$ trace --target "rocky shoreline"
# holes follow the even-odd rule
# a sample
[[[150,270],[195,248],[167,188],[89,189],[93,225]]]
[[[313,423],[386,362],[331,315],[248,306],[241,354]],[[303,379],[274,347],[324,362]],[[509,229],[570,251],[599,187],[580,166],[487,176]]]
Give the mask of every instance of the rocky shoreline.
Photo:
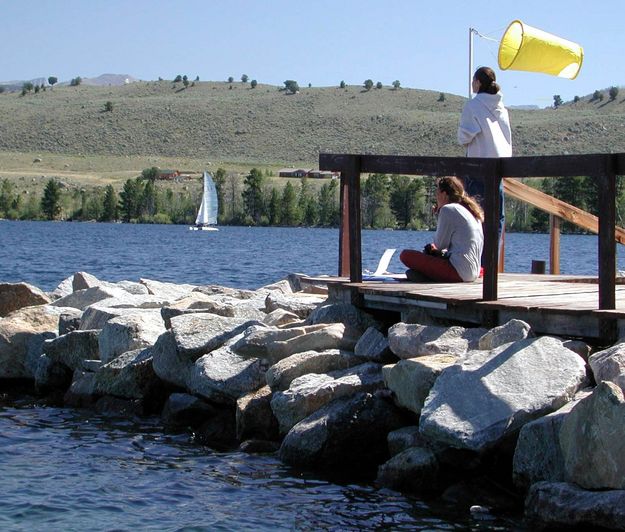
[[[298,274],[255,290],[167,283],[146,279],[109,283],[81,271],[66,279],[50,294],[25,283],[0,283],[0,382],[5,386],[34,387],[38,395],[67,406],[88,408],[117,415],[160,415],[164,428],[192,432],[196,442],[221,450],[276,453],[283,462],[297,468],[374,479],[379,486],[455,502],[479,519],[524,508],[525,519],[532,528],[588,526],[625,530],[625,342],[594,353],[584,342],[534,335],[528,324],[515,320],[491,330],[429,323],[389,323],[348,304],[331,300],[324,285],[314,285]]]

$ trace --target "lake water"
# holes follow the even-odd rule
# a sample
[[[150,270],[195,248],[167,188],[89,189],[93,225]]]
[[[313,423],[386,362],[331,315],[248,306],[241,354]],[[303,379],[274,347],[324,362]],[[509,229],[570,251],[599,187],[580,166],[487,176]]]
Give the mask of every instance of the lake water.
[[[193,444],[190,435],[164,434],[156,420],[130,420],[103,418],[89,411],[47,407],[32,398],[0,395],[0,527],[4,530],[286,530],[520,530],[520,519],[472,520],[466,506],[427,502],[362,483],[340,483],[289,469],[273,457],[218,452]],[[219,232],[196,233],[180,226],[22,222],[0,221],[0,282],[28,282],[49,291],[76,271],[86,271],[106,281],[150,279],[195,284],[219,284],[252,289],[280,279],[290,272],[337,273],[338,230],[324,229],[222,227]],[[363,266],[373,270],[381,253],[388,247],[419,249],[432,238],[428,233],[389,231],[364,231],[363,236]],[[562,273],[596,274],[597,238],[592,236],[562,236]],[[508,271],[529,272],[532,259],[548,260],[548,235],[509,235],[506,242]],[[402,268],[395,258],[390,270],[400,272]]]

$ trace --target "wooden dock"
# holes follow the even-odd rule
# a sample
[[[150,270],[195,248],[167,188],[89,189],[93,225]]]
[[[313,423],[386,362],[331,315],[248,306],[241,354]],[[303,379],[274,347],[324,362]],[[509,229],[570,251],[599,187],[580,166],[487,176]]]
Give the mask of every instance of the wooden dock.
[[[327,283],[330,297],[340,301],[353,303],[365,310],[382,314],[387,321],[417,322],[424,319],[442,323],[457,323],[469,325],[498,326],[512,319],[520,319],[530,324],[536,333],[583,339],[597,345],[611,345],[625,330],[625,284],[617,282],[615,291],[616,309],[598,310],[599,288],[597,277],[583,276],[539,275],[503,273],[498,276],[498,299],[494,301],[484,301],[481,280],[471,283],[427,283],[366,281],[355,283],[344,277],[329,277],[310,279],[311,281]]]

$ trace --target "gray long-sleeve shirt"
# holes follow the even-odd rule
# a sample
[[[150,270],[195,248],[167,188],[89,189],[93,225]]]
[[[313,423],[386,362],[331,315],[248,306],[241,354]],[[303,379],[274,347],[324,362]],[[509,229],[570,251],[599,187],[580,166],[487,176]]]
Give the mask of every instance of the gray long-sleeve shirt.
[[[483,242],[482,223],[475,219],[468,209],[457,203],[445,204],[439,211],[437,228],[433,243],[441,250],[447,249],[450,255],[449,260],[464,282],[474,281],[479,276]]]

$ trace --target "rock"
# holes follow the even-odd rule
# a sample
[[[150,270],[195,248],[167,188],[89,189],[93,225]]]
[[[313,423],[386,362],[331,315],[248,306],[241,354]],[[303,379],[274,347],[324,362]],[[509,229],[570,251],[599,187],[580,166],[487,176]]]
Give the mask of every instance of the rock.
[[[341,323],[348,327],[355,329],[355,333],[359,336],[363,334],[370,326],[380,330],[382,327],[373,316],[363,311],[354,305],[343,303],[328,303],[318,307],[310,314],[306,320],[306,324],[313,325],[323,323]]]
[[[154,372],[152,364],[152,350],[148,348],[125,352],[101,367],[95,374],[95,393],[101,395],[109,395],[122,398],[133,399],[142,399],[146,403],[160,400],[159,395],[162,396],[163,386],[161,381]]]
[[[76,272],[72,277],[72,290],[73,292],[90,288],[99,286],[103,283],[94,276],[86,272]]]
[[[53,300],[45,294],[45,293],[35,286],[25,283],[0,283],[0,317],[5,317],[14,311],[26,307],[47,304]]]
[[[464,355],[469,351],[478,347],[479,340],[488,330],[481,328],[472,328],[466,329],[460,326],[444,327],[440,326],[397,323],[388,330],[388,338],[391,351],[401,359],[405,359],[428,355],[447,354],[459,357]]]
[[[259,323],[251,320],[224,317],[213,314],[207,313],[178,316],[171,320],[171,330],[175,339],[177,350],[183,358],[193,361],[200,356],[220,347],[229,340],[238,335],[251,326]]]
[[[383,367],[383,374],[385,385],[393,392],[395,403],[399,406],[407,409],[419,416],[424,403],[435,381],[443,370],[458,361],[456,356],[444,354],[442,355],[434,355],[402,360],[393,365],[387,365]]]
[[[229,409],[220,409],[215,411],[215,415],[205,421],[195,430],[194,441],[202,445],[206,445],[219,451],[228,451],[236,448],[238,443],[236,439],[235,418],[234,412]]]
[[[84,310],[94,304],[106,299],[113,298],[118,298],[122,299],[125,295],[129,295],[125,291],[120,288],[114,287],[98,286],[77,291],[56,300],[51,304],[58,307],[70,307]]]
[[[348,351],[343,351],[335,349],[320,351],[306,351],[292,355],[281,360],[269,368],[266,373],[266,382],[272,389],[283,390],[287,389],[293,380],[303,375],[310,373],[328,373],[333,371],[345,369],[362,364],[363,360],[357,357],[352,353]]]
[[[215,403],[230,405],[234,405],[239,397],[262,387],[265,383],[264,373],[266,368],[262,365],[260,360],[244,358],[233,352],[229,346],[224,346],[198,358],[189,372],[185,384],[188,391],[205,398]]]
[[[8,379],[33,378],[32,367],[28,368],[28,355],[29,343],[33,337],[45,333],[52,333],[56,335],[58,331],[58,323],[60,314],[68,310],[66,308],[49,305],[38,305],[24,308],[17,310],[0,320],[0,378]]]
[[[567,340],[563,342],[563,346],[571,350],[580,356],[587,364],[591,350],[591,347],[586,343],[582,341],[578,340]]]
[[[262,286],[259,290],[280,292],[280,293],[288,295],[294,292],[289,281],[285,279],[274,283]]]
[[[188,296],[191,292],[197,288],[195,285],[185,284],[177,284],[146,279],[140,279],[140,283],[146,286],[149,294],[158,296],[169,301],[173,301]]]
[[[587,489],[625,489],[625,400],[622,389],[612,382],[605,381],[598,384],[591,395],[579,401],[562,423],[559,436],[564,462],[566,480]]]
[[[252,299],[240,300],[227,295],[218,294],[208,295],[201,292],[194,291],[188,296],[180,299],[162,310],[164,318],[166,316],[170,318],[180,314],[191,313],[199,311],[208,312],[223,316],[257,320],[262,321],[266,315],[262,309],[263,305],[261,302]]]
[[[85,310],[82,315],[80,325],[80,329],[88,330],[93,329],[102,329],[109,320],[115,317],[125,315],[131,313],[136,313],[141,311],[134,309],[110,308],[96,304],[94,304]],[[151,311],[142,311],[145,312],[152,312]]]
[[[246,330],[244,336],[233,345],[233,349],[242,356],[267,357],[269,352],[269,346],[279,342],[284,342],[293,338],[315,332],[324,328],[324,325],[304,327],[297,327],[282,329],[261,325],[256,327],[251,327]]]
[[[127,314],[110,319],[103,327],[99,336],[99,348],[101,360],[106,364],[123,353],[154,345],[159,336],[166,331],[159,310],[155,310],[151,312],[143,312],[139,314]]]
[[[296,336],[290,339],[283,341],[277,341],[267,345],[267,352],[266,357],[271,365],[282,359],[296,353],[313,350],[316,351],[322,351],[330,349],[335,349],[353,351],[358,338],[353,335],[353,331],[347,328],[342,323],[337,323],[324,326],[307,334]]]
[[[279,439],[278,423],[271,409],[270,403],[272,395],[271,389],[266,385],[258,390],[254,391],[242,396],[237,400],[236,417],[236,434],[238,441],[253,439],[266,441]]]
[[[73,286],[73,276],[70,276],[62,281],[56,288],[56,289],[47,295],[53,300],[55,300],[68,295],[73,292],[72,284]]]
[[[279,450],[280,442],[264,440],[252,439],[251,440],[247,440],[241,443],[238,449],[241,453],[242,452],[250,454],[269,453],[274,453]]]
[[[146,409],[141,399],[128,399],[111,396],[104,396],[99,398],[95,402],[94,409],[98,414],[106,416],[124,417],[125,418],[132,419],[138,416],[144,416],[152,413]]]
[[[387,437],[389,453],[392,457],[411,447],[419,446],[423,438],[420,434],[418,425],[409,426],[403,427],[389,433]]]
[[[278,327],[295,323],[300,322],[300,318],[296,314],[292,313],[280,308],[278,308],[266,315],[263,319],[263,323],[269,326],[274,327]]]
[[[387,462],[379,466],[376,483],[385,487],[402,491],[419,492],[429,492],[441,487],[438,482],[439,478],[439,464],[433,452],[425,448],[413,447],[405,450],[394,456]]]
[[[79,309],[72,309],[62,313],[59,317],[59,335],[63,335],[75,330],[79,330],[80,328],[82,313]]]
[[[614,383],[625,391],[625,343],[619,343],[607,349],[594,353],[588,361],[593,373],[596,382],[608,381]]]
[[[157,376],[166,382],[172,384],[181,388],[185,388],[188,377],[193,367],[193,360],[181,355],[178,351],[176,341],[172,331],[168,330],[158,338],[153,347],[153,366]]]
[[[160,309],[164,306],[169,304],[169,300],[150,294],[132,294],[124,291],[120,296],[105,299],[98,302],[99,306],[116,309]],[[119,290],[119,288],[115,288],[115,290]],[[114,287],[117,285],[110,285]]]
[[[95,386],[95,373],[79,370],[75,370],[73,374],[71,385],[65,394],[64,399],[64,405],[72,407],[87,407],[93,405],[97,399],[94,394]]]
[[[513,458],[513,481],[516,487],[526,490],[533,483],[546,480],[552,482],[565,481],[564,461],[560,445],[559,433],[562,423],[579,399],[589,394],[591,392],[580,392],[575,399],[554,412],[524,425],[519,434]]]
[[[44,342],[43,351],[53,363],[61,364],[73,371],[77,369],[82,369],[84,360],[97,360],[100,358],[98,338],[99,334],[99,330],[77,330]]]
[[[433,440],[447,443],[453,447],[481,451],[493,446],[528,422],[556,410],[568,402],[586,382],[584,361],[577,355],[563,346],[560,340],[548,336],[503,345],[491,351],[474,351],[460,362],[444,370],[436,380],[421,412],[420,425],[422,434]]]
[[[56,389],[63,390],[67,390],[72,383],[73,373],[68,367],[53,361],[46,355],[42,354],[37,360],[35,368],[33,371],[36,389],[40,392],[44,393]]]
[[[367,360],[379,363],[387,363],[397,359],[391,351],[389,346],[388,339],[377,329],[373,327],[369,327],[356,343],[354,350],[356,356]]]
[[[271,408],[278,421],[281,433],[285,434],[297,423],[325,405],[341,397],[352,395],[361,392],[372,392],[381,388],[383,383],[380,365],[373,363],[366,363],[346,370],[336,371],[329,374],[306,374],[292,381],[290,387],[282,392],[275,392],[271,401]]]
[[[299,293],[296,295],[287,295],[278,291],[272,291],[266,296],[265,303],[265,311],[269,313],[279,308],[295,314],[302,319],[304,319],[323,302],[325,301],[325,297],[312,294]]]
[[[502,345],[535,336],[531,330],[531,326],[522,320],[512,319],[506,323],[490,330],[479,339],[478,348],[484,350],[491,350]]]
[[[202,285],[193,289],[193,292],[200,292],[207,295],[223,294],[239,300],[253,299],[260,297],[263,299],[263,305],[265,295],[259,296],[256,291],[228,287],[217,285]]]
[[[209,404],[205,401],[193,395],[185,393],[172,393],[167,400],[164,406],[161,416],[161,420],[166,427],[176,429],[182,429],[199,426],[206,420],[215,416],[217,411],[215,407]]]
[[[350,470],[360,475],[374,474],[378,464],[385,462],[388,458],[386,439],[388,432],[395,430],[406,424],[404,416],[391,402],[375,394],[360,393],[350,397],[344,397],[330,403],[293,427],[282,442],[279,453],[280,459],[287,464],[297,467],[330,471],[341,471]]]
[[[123,280],[113,284],[119,287],[131,294],[136,295],[148,295],[149,292],[146,286],[140,283],[126,280]]]
[[[525,501],[525,515],[534,529],[539,528],[559,529],[594,530],[600,528],[606,530],[625,530],[625,490],[601,491],[587,491],[573,484],[561,483],[539,482],[531,486]]]

